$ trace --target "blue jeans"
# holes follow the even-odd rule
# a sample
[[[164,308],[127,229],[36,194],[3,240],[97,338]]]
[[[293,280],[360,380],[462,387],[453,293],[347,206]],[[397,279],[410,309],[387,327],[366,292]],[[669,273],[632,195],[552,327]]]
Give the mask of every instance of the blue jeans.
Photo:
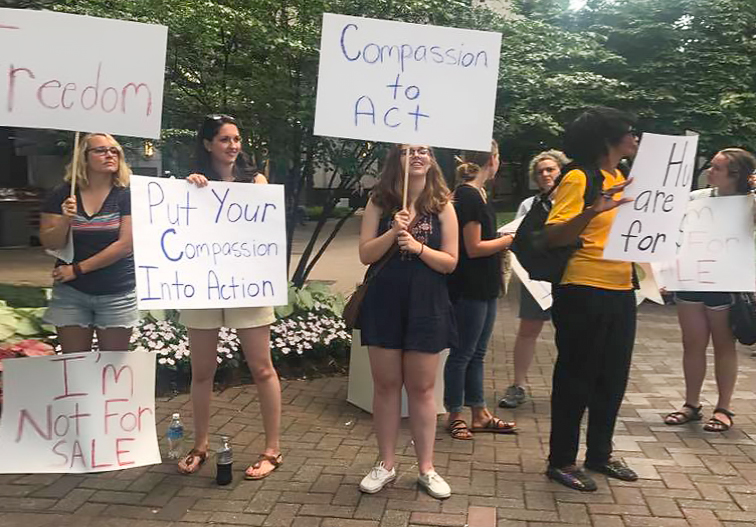
[[[444,378],[445,382],[444,393],[444,404],[448,412],[461,412],[465,406],[482,408],[486,407],[483,390],[484,360],[496,317],[497,299],[485,300],[476,300],[459,298],[454,305],[458,329],[458,345],[451,348],[445,365]]]

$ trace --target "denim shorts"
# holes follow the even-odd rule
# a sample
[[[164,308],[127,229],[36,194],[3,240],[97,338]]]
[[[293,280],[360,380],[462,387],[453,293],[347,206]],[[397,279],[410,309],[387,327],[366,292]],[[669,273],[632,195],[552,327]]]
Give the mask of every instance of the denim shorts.
[[[180,311],[179,322],[190,329],[215,329],[223,327],[237,329],[248,329],[266,326],[274,323],[276,319],[273,307],[264,307],[229,308],[209,309],[186,309]]]
[[[64,284],[54,284],[52,291],[52,297],[49,305],[43,317],[44,321],[57,327],[75,326],[103,328],[131,328],[137,324],[139,317],[135,290],[109,295],[90,295]]]
[[[703,304],[707,308],[714,311],[726,310],[734,304],[733,294],[725,292],[701,292],[681,291],[675,293],[675,299],[677,303],[688,303]]]

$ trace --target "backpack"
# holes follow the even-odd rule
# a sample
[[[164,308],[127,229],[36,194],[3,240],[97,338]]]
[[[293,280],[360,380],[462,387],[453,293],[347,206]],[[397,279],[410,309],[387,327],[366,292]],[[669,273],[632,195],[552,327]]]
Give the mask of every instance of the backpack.
[[[557,179],[553,187],[547,192],[537,195],[530,210],[524,217],[515,234],[511,249],[532,280],[546,281],[556,285],[560,283],[568,262],[574,252],[582,246],[582,241],[579,237],[574,244],[549,248],[545,233],[545,225],[552,207],[550,196],[561,182],[564,176],[572,170],[577,169],[582,170],[586,175],[586,187],[584,193],[584,208],[592,205],[602,189],[604,177],[598,167],[589,167],[581,166],[575,163],[571,163],[563,168],[562,173]]]

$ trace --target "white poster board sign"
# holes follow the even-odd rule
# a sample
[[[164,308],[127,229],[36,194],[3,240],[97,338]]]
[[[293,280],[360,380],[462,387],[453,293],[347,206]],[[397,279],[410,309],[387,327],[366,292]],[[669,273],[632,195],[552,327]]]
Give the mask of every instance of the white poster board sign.
[[[670,291],[708,291],[731,292],[756,290],[756,273],[754,258],[753,219],[753,198],[749,196],[733,196],[691,200],[679,228],[678,242],[680,246],[677,258],[669,262],[653,263],[654,273],[660,286]]]
[[[4,360],[4,398],[0,432],[0,473],[80,473],[109,471],[160,463],[161,459],[156,432],[154,406],[155,354],[143,352],[92,352],[51,356]]]
[[[286,266],[286,240],[284,194],[283,186],[211,181],[207,187],[199,188],[183,180],[132,176],[131,183],[132,218],[134,233],[134,255],[139,309],[186,309],[266,306],[285,305],[288,301]]]
[[[325,13],[323,19],[314,131],[316,135],[397,143],[420,144],[469,150],[490,151],[491,145],[501,42],[501,34],[497,33],[373,19]]]
[[[129,136],[158,138],[160,134],[167,35],[167,28],[162,26],[38,10],[1,8],[0,13],[0,69],[3,80],[0,84],[0,125],[9,126],[110,133]]]
[[[530,279],[529,274],[522,266],[514,253],[510,252],[512,269],[522,284],[528,291],[542,309],[546,310],[550,308],[553,301],[551,291],[551,283],[543,281],[538,281]],[[498,228],[498,232],[502,234],[514,234],[524,218],[524,215]]]
[[[677,230],[687,205],[695,164],[698,136],[673,136],[644,133],[630,175],[634,181],[623,191],[623,198],[634,198],[633,202],[620,207],[613,222],[603,254],[604,259],[641,262],[665,261],[674,258],[676,254]]]

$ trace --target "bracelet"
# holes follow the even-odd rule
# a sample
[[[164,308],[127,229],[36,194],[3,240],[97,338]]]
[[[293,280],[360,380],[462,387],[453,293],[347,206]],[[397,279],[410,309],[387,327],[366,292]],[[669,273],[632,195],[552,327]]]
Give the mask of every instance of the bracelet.
[[[421,256],[424,250],[425,245],[421,243],[421,249],[419,253],[418,252],[418,257]]]
[[[82,271],[78,262],[76,262],[72,264],[72,269],[73,267],[74,274],[77,278],[84,274]]]

